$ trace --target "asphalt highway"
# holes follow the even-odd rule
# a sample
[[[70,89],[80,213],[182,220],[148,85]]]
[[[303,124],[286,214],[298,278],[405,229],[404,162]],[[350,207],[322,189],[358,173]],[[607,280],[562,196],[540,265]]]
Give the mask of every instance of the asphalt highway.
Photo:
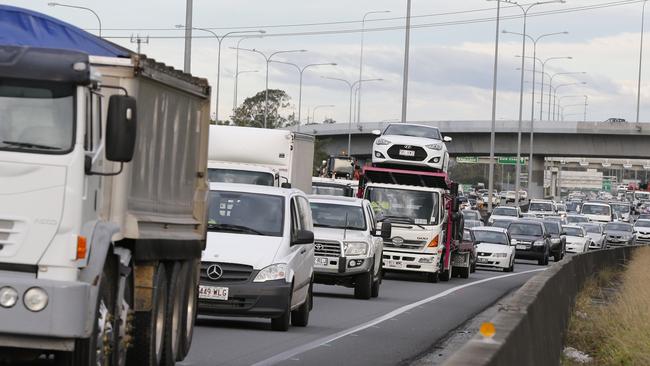
[[[275,332],[270,329],[270,320],[263,319],[199,317],[191,351],[186,360],[176,365],[181,366],[252,365],[391,365],[406,364],[430,350],[451,332],[510,292],[516,289],[544,268],[531,261],[517,260],[514,274],[493,270],[478,270],[467,279],[455,278],[448,282],[428,283],[420,276],[389,272],[383,281],[378,298],[367,300],[354,299],[353,290],[343,287],[316,285],[314,303],[307,328],[291,327],[288,332]]]

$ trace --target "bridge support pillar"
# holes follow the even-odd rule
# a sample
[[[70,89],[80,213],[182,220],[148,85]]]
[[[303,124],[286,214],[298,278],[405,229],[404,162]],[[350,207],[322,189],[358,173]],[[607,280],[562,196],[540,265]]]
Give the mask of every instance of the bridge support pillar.
[[[530,165],[529,179],[531,183],[530,186],[530,192],[528,192],[528,196],[530,199],[535,198],[544,198],[544,182],[545,160],[543,156],[534,156]]]

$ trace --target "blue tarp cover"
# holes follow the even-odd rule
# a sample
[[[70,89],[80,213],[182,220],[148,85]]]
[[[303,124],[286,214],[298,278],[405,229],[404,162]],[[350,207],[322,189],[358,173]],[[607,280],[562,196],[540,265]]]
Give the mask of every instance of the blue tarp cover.
[[[130,57],[131,51],[98,37],[72,25],[46,15],[33,11],[21,8],[4,5],[0,5],[0,45],[28,46],[48,48],[74,50],[96,56],[119,57]]]

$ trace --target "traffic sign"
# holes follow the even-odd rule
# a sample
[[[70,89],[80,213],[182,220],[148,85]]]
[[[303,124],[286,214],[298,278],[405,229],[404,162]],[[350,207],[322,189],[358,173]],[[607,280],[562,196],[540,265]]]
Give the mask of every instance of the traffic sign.
[[[460,156],[456,158],[456,162],[459,163],[477,163],[479,162],[479,158],[478,157],[464,156]]]
[[[516,163],[516,157],[499,157],[497,160],[498,165],[499,164],[506,165],[515,165]],[[525,158],[520,158],[520,165],[525,165]]]
[[[611,191],[612,185],[612,184],[611,180],[607,179],[603,179],[602,184],[602,190],[607,191]]]

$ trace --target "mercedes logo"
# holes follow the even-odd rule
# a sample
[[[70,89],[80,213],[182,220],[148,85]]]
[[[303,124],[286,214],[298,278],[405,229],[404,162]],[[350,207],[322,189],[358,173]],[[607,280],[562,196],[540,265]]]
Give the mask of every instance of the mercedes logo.
[[[214,264],[214,265],[209,266],[206,271],[207,276],[212,280],[217,280],[221,278],[223,274],[223,269],[218,265]]]
[[[323,249],[323,245],[319,243],[315,245],[315,249],[319,251]]]
[[[397,247],[399,247],[403,245],[404,243],[404,239],[400,237],[396,237],[392,239],[392,244]]]

